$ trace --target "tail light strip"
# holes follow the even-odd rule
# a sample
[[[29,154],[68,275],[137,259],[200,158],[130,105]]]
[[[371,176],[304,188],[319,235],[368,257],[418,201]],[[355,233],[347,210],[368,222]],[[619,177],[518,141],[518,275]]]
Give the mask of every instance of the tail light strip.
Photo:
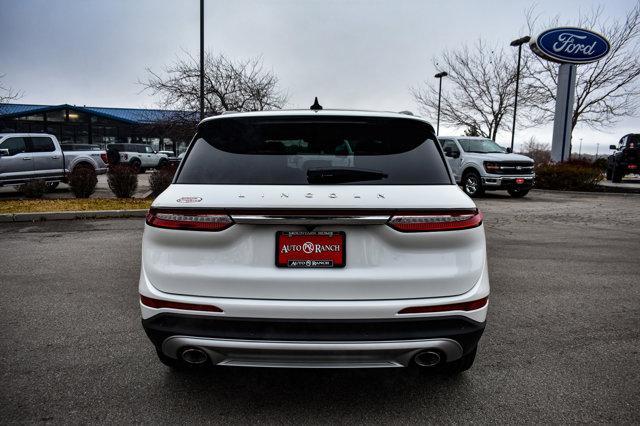
[[[395,215],[388,221],[388,225],[394,229],[401,232],[425,232],[438,231],[459,230],[473,228],[478,226],[482,223],[483,215],[480,211],[470,211],[468,212],[442,213],[407,215]]]
[[[179,209],[164,209],[152,208],[148,213],[146,219],[147,224],[154,227],[181,230],[211,231],[215,232],[224,230],[236,223],[255,224],[312,225],[363,225],[386,224],[397,231],[406,233],[415,232],[425,232],[459,230],[473,228],[482,224],[483,214],[476,210],[454,211],[440,211],[427,213],[417,212],[408,212],[391,216],[375,215],[342,215],[334,213],[329,214],[299,215],[258,215],[236,214],[231,215],[218,211]]]
[[[457,311],[472,311],[485,307],[488,301],[488,296],[483,298],[469,302],[467,302],[452,304],[432,306],[418,306],[405,308],[399,311],[398,314],[407,314],[430,313],[438,312]]]
[[[229,228],[234,223],[230,216],[225,214],[213,213],[196,211],[176,210],[164,210],[150,209],[146,217],[146,223],[150,226],[180,230],[218,231]]]

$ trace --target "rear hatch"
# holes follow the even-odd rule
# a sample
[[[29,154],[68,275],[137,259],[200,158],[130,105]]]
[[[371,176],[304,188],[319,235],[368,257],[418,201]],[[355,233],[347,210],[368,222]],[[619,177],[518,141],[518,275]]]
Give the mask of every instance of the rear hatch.
[[[144,235],[143,268],[148,281],[162,292],[197,296],[291,300],[378,300],[454,296],[470,290],[481,277],[485,263],[484,233],[474,203],[453,184],[430,126],[416,119],[359,116],[346,118],[327,114],[318,116],[221,118],[203,123],[179,171],[175,182],[155,200]]]

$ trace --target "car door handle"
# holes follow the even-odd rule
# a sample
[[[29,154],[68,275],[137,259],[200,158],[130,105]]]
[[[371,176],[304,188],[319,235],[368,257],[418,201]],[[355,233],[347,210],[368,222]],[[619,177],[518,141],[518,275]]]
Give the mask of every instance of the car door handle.
[[[53,156],[50,158],[54,159],[58,159],[61,157],[57,156]]]
[[[24,162],[25,161],[33,159],[30,157],[23,157]]]

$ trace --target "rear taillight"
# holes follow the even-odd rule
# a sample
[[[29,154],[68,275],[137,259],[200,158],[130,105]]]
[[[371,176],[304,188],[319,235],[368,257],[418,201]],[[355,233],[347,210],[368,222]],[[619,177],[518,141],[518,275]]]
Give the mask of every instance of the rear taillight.
[[[167,308],[185,310],[189,310],[209,312],[223,312],[223,310],[216,306],[212,305],[195,304],[178,302],[168,301],[156,299],[140,295],[140,300],[142,304],[148,307],[158,309],[163,308]]]
[[[473,301],[453,304],[429,306],[417,306],[404,308],[397,313],[399,314],[407,314],[430,313],[438,312],[457,311],[473,311],[484,307],[488,301],[488,297],[486,297]]]
[[[108,157],[106,153],[102,153],[101,152],[100,157],[105,164],[108,164]]]
[[[189,210],[165,209],[152,209],[147,213],[146,220],[147,224],[154,227],[181,230],[214,231],[221,231],[228,228],[233,225],[233,221],[228,215],[203,211]]]
[[[482,213],[478,211],[467,211],[465,212],[456,212],[424,214],[395,215],[388,220],[388,225],[394,229],[401,232],[423,232],[438,231],[459,230],[473,228],[478,226],[482,223],[483,217]]]

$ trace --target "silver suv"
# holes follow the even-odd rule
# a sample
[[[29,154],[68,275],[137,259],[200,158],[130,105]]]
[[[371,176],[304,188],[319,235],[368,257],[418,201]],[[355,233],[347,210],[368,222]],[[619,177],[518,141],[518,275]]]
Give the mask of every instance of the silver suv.
[[[521,155],[511,153],[510,148],[503,148],[492,140],[481,137],[459,136],[443,136],[438,138],[445,154],[456,181],[470,197],[480,196],[487,190],[507,190],[510,195],[515,198],[524,197],[533,186],[535,177],[534,170],[534,162],[531,158]]]

